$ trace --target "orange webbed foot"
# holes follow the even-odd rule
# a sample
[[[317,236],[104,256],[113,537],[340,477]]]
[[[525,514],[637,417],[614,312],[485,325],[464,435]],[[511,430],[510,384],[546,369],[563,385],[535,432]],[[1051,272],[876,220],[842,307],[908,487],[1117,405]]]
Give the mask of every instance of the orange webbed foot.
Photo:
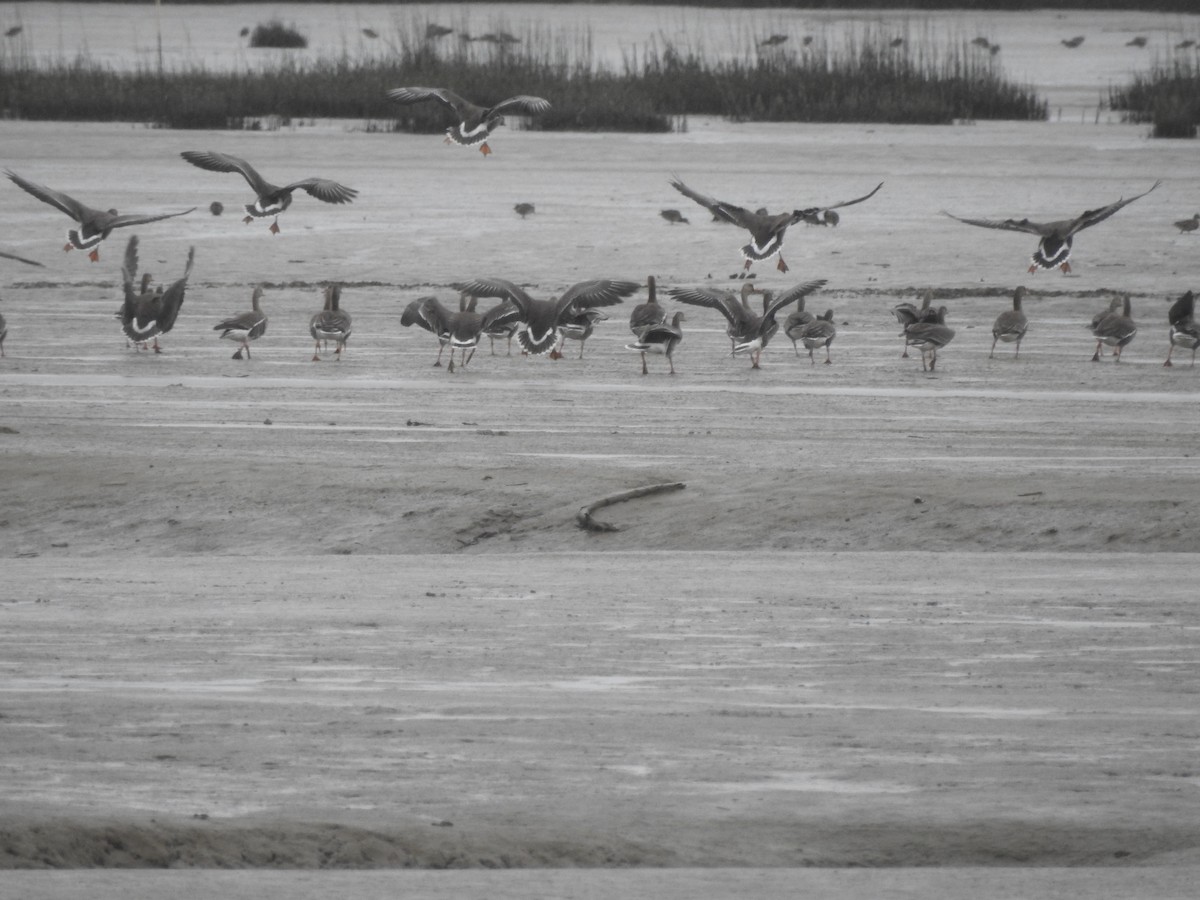
[[[253,216],[247,214],[242,220],[244,224],[249,224],[253,222]]]
[[[269,228],[269,230],[272,234],[276,235],[280,233],[280,229],[276,219]]]
[[[98,248],[94,248],[88,255],[89,259],[93,262],[99,262],[99,255]]]
[[[487,142],[485,141],[480,147],[480,151],[482,155],[487,156],[492,154],[492,151]]]
[[[63,248],[64,252],[68,252],[72,250],[74,246],[70,243],[66,243]]]
[[[776,268],[781,272],[788,272],[789,268],[781,255],[778,260]]]

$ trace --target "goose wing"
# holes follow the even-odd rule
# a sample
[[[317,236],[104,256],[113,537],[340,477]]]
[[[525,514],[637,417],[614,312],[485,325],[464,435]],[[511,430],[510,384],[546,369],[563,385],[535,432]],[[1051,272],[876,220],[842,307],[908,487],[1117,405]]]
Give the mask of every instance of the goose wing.
[[[883,186],[883,182],[880,182],[872,191],[867,194],[857,198],[818,208],[817,211],[822,211],[840,208],[860,203],[874,196]]]
[[[517,305],[510,300],[506,300],[483,313],[482,327],[483,331],[514,325],[518,322],[521,314]]]
[[[528,95],[518,95],[504,100],[492,107],[490,112],[497,113],[503,113],[510,110],[519,110],[531,113],[540,113],[550,108],[551,104],[544,98]]]
[[[451,313],[435,296],[430,296],[423,299],[417,308],[417,313],[423,321],[425,328],[435,334],[448,334],[451,330]]]
[[[527,316],[533,299],[523,288],[508,280],[497,278],[481,278],[463,282],[451,284],[452,288],[468,295],[479,297],[499,298],[512,301],[516,306],[522,319]]]
[[[641,289],[640,283],[607,279],[595,279],[577,283],[568,288],[560,297],[556,303],[556,312],[560,318],[569,311],[578,312],[584,309],[614,305]]]
[[[742,207],[721,201],[700,193],[688,187],[676,176],[672,176],[670,183],[675,189],[695,202],[709,210],[714,216],[749,230],[753,230],[757,219],[757,215]]]
[[[280,189],[281,192],[290,192],[298,189],[302,189],[315,198],[331,204],[339,204],[352,202],[357,195],[358,191],[331,180],[313,177],[300,180],[287,185]]]
[[[967,218],[959,217],[943,210],[942,214],[966,224],[987,228],[1016,231],[1040,235],[1044,235],[1053,229],[1054,223],[1047,224],[1033,222],[1027,218],[1019,220],[1013,219],[998,220]]]
[[[1154,190],[1160,185],[1162,181],[1156,181],[1154,185],[1147,191],[1127,199],[1122,199],[1106,206],[1084,212],[1069,224],[1067,235],[1072,235],[1083,229],[1096,224],[1108,218],[1124,207]]]
[[[164,333],[171,330],[184,300],[187,283],[192,271],[194,260],[194,246],[189,248],[185,271],[182,277],[171,284],[162,295],[158,320],[160,328]]]
[[[182,151],[181,157],[193,165],[205,170],[224,173],[235,172],[240,173],[257,194],[270,193],[275,187],[265,181],[259,173],[247,162],[239,157],[215,151]]]
[[[460,96],[449,90],[441,88],[413,87],[401,87],[388,90],[387,94],[389,98],[399,103],[408,104],[434,100],[440,103],[461,117],[464,112],[474,105]]]
[[[114,228],[144,224],[169,218],[185,215],[195,210],[196,206],[186,210],[160,214],[121,214],[109,219],[108,223],[109,227]]]
[[[39,267],[45,267],[42,263],[11,253],[3,251],[0,251],[0,257]]]
[[[1168,321],[1170,325],[1177,326],[1189,318],[1194,317],[1194,293],[1189,290],[1173,303],[1168,312]]]
[[[139,242],[138,236],[134,235],[128,241],[123,259],[122,272],[125,302],[129,304],[133,302],[136,296],[134,285],[136,279],[139,262],[138,248]]]
[[[23,178],[10,170],[5,170],[6,176],[15,184],[36,198],[60,210],[78,222],[82,222],[97,212],[64,193],[49,188],[29,181]]]
[[[780,309],[814,292],[822,287],[827,283],[827,279],[816,279],[798,284],[788,289],[772,300],[764,312],[764,319],[770,319]]]
[[[742,327],[747,319],[747,311],[735,295],[729,292],[697,287],[673,287],[668,290],[668,294],[678,301],[692,305],[703,306],[718,310],[733,327]]]

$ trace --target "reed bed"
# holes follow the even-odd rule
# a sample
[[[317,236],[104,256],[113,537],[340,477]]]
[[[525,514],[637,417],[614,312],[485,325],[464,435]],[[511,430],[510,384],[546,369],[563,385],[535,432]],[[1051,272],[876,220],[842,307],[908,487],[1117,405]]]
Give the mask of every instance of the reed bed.
[[[1152,136],[1167,138],[1195,138],[1200,124],[1200,64],[1193,57],[1180,54],[1169,61],[1153,65],[1149,73],[1136,75],[1130,85],[1111,89],[1109,101],[1112,108],[1123,112],[1129,121],[1140,123],[1153,123]]]
[[[558,34],[535,28],[500,42],[501,28],[477,38],[431,41],[424,23],[412,20],[382,39],[380,51],[345,52],[333,59],[304,60],[286,54],[259,67],[213,72],[199,65],[176,70],[148,66],[120,72],[85,58],[36,64],[17,50],[0,50],[0,108],[7,117],[48,120],[118,120],[175,128],[247,128],[267,117],[279,119],[344,118],[389,122],[396,131],[435,132],[446,128],[445,111],[432,104],[399,108],[385,97],[387,88],[403,85],[449,86],[465,97],[488,103],[521,93],[546,96],[554,107],[527,124],[543,130],[662,131],[685,128],[688,115],[716,115],[738,120],[942,124],[961,119],[1045,119],[1048,108],[1032,89],[1007,82],[996,59],[959,39],[940,46],[928,33],[901,38],[867,25],[833,47],[821,39],[805,45],[798,39],[785,49],[757,47],[747,35],[730,35],[729,46],[717,50],[657,43],[629,56],[615,69],[594,64],[588,33]]]

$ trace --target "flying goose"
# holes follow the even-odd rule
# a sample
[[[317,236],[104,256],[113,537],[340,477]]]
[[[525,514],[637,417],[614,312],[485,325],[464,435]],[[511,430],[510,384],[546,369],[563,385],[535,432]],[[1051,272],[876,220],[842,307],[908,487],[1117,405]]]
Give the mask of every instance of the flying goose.
[[[252,309],[228,318],[216,325],[213,330],[222,332],[220,338],[238,342],[240,346],[231,358],[240,360],[244,349],[247,359],[251,359],[250,342],[256,340],[266,332],[268,321],[267,315],[261,311],[260,301],[263,291],[262,286],[255,286],[252,295]]]
[[[669,323],[664,321],[645,327],[634,343],[626,345],[626,349],[634,350],[641,353],[643,375],[648,374],[646,353],[659,353],[667,358],[670,368],[669,374],[674,376],[673,353],[682,339],[682,332],[680,324],[684,319],[684,313],[678,310]]]
[[[335,341],[335,356],[339,360],[352,331],[352,318],[349,312],[340,308],[340,297],[341,285],[331,284],[324,289],[324,308],[310,317],[310,333],[315,343],[313,361],[320,361],[319,353],[323,341],[327,350],[328,341]]]
[[[833,321],[833,309],[828,309],[826,313],[808,323],[799,329],[798,338],[808,351],[811,363],[815,365],[813,351],[818,348],[824,346],[826,353],[825,365],[831,364],[830,351],[830,346],[837,333],[836,327]]]
[[[816,207],[773,215],[761,210],[754,212],[739,206],[715,199],[688,188],[676,175],[670,179],[671,185],[678,191],[711,211],[714,216],[749,231],[751,235],[751,241],[740,249],[745,260],[743,275],[749,270],[755,261],[763,261],[779,253],[777,269],[783,273],[789,270],[780,252],[785,233],[790,225],[828,210],[860,203],[872,197],[883,186],[882,182],[866,195],[858,198],[822,207]]]
[[[64,251],[75,249],[90,251],[88,255],[93,262],[99,261],[99,244],[110,235],[115,228],[144,224],[190,213],[195,207],[178,212],[153,215],[121,214],[113,208],[106,211],[93,209],[65,194],[27,180],[7,169],[4,174],[15,184],[33,196],[65,213],[77,223],[77,227],[69,229],[67,233],[68,243],[63,247]]]
[[[798,284],[776,296],[770,291],[751,291],[763,294],[764,311],[761,316],[749,313],[733,294],[704,288],[672,288],[668,293],[678,301],[717,309],[725,316],[729,324],[727,330],[734,344],[732,351],[734,355],[749,353],[752,368],[759,369],[761,353],[780,326],[775,317],[779,310],[817,290],[828,282],[824,278]],[[742,297],[749,293],[743,288]]]
[[[136,348],[147,349],[152,340],[154,353],[162,353],[157,337],[167,333],[172,329],[184,299],[187,283],[193,267],[194,257],[194,247],[190,247],[183,276],[164,290],[161,285],[153,292],[149,291],[150,272],[143,274],[139,291],[135,289],[138,265],[138,238],[135,234],[128,242],[122,267],[124,299],[120,314],[123,331]]]
[[[246,213],[243,222],[248,224],[255,218],[274,217],[269,230],[272,234],[279,234],[278,218],[292,203],[294,190],[301,189],[317,199],[330,204],[340,204],[352,202],[359,192],[328,179],[311,177],[280,186],[268,182],[246,161],[235,156],[215,151],[182,151],[180,157],[197,167],[209,171],[225,173],[236,172],[242,175],[256,195],[255,201],[244,206]]]
[[[994,322],[992,331],[994,339],[989,358],[993,358],[997,342],[1015,343],[1014,359],[1019,356],[1019,348],[1028,326],[1027,318],[1022,308],[1022,302],[1027,292],[1025,286],[1018,286],[1014,292],[1012,299],[1012,309],[1004,311],[998,315]]]
[[[937,309],[936,315],[929,320],[914,322],[906,326],[903,333],[907,344],[915,347],[921,352],[923,371],[933,372],[936,368],[937,350],[947,345],[955,336],[955,330],[945,325],[947,310],[944,305]]]
[[[432,100],[439,102],[453,112],[457,119],[456,123],[447,129],[445,142],[466,146],[478,146],[484,157],[492,153],[487,141],[494,129],[505,123],[503,112],[517,111],[535,114],[549,109],[551,104],[543,98],[527,95],[518,95],[504,100],[490,107],[480,107],[466,100],[448,89],[419,87],[400,87],[386,91],[390,99],[402,104],[410,104]]]
[[[557,299],[546,300],[534,299],[524,289],[510,281],[498,278],[478,278],[465,282],[452,284],[455,289],[472,296],[503,298],[511,301],[518,307],[520,322],[516,337],[525,352],[535,355],[550,354],[551,358],[560,358],[557,347],[560,342],[562,326],[589,309],[617,304],[637,291],[640,285],[634,282],[608,279],[597,279],[580,282],[571,286]]]
[[[664,323],[667,315],[665,310],[657,301],[655,276],[651,275],[647,278],[648,297],[646,301],[633,307],[630,315],[629,324],[630,329],[634,336],[640,339],[643,331],[647,328]]]
[[[1075,218],[1042,223],[1034,222],[1027,218],[999,220],[964,218],[943,211],[944,215],[964,223],[987,228],[1024,232],[1039,235],[1039,244],[1032,257],[1028,273],[1036,273],[1039,268],[1048,270],[1059,266],[1065,275],[1072,271],[1069,262],[1074,234],[1084,229],[1095,225],[1111,216],[1124,207],[1154,190],[1162,183],[1158,180],[1150,189],[1128,199],[1122,199],[1103,207],[1085,211]]]
[[[1194,293],[1189,290],[1172,304],[1168,314],[1169,326],[1169,352],[1163,367],[1173,366],[1171,355],[1176,345],[1192,351],[1192,364],[1194,368],[1197,348],[1200,347],[1200,328],[1194,318]]]
[[[1093,324],[1092,331],[1097,340],[1096,351],[1091,361],[1100,361],[1100,352],[1103,345],[1114,347],[1113,354],[1115,361],[1119,363],[1123,348],[1134,338],[1138,329],[1132,318],[1130,295],[1126,294],[1121,302],[1121,309],[1112,311],[1102,316]]]

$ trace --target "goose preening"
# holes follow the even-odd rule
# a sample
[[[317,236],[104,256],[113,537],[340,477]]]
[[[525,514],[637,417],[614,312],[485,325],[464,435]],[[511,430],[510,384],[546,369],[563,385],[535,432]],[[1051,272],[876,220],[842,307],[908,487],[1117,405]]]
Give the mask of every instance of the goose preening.
[[[1194,368],[1197,348],[1200,347],[1200,327],[1194,319],[1194,293],[1189,290],[1174,302],[1168,312],[1169,330],[1169,348],[1168,355],[1163,365],[1167,367],[1173,366],[1171,356],[1175,347],[1190,349],[1192,353],[1191,364]]]
[[[580,342],[579,359],[583,358],[586,340],[593,334],[595,326],[599,322],[607,320],[608,316],[601,310],[593,308],[588,308],[579,311],[565,318],[560,325],[560,338],[557,350],[561,354],[566,339],[576,340]]]
[[[755,262],[768,259],[778,254],[777,269],[786,273],[789,269],[781,254],[783,239],[789,226],[810,217],[822,214],[826,211],[859,203],[871,198],[883,186],[882,182],[866,195],[838,203],[772,215],[763,210],[754,211],[704,195],[687,187],[676,175],[670,179],[671,185],[678,191],[712,212],[715,217],[733,224],[750,232],[752,240],[740,249],[744,258],[743,276]]]
[[[1012,299],[1012,308],[1001,312],[994,321],[992,332],[994,338],[989,358],[993,358],[997,342],[1014,343],[1014,359],[1018,357],[1020,344],[1027,330],[1028,322],[1022,307],[1022,301],[1028,292],[1025,287],[1019,285],[1014,292]]]
[[[1103,207],[1085,211],[1075,218],[1043,222],[1034,222],[1027,218],[998,220],[967,218],[956,216],[943,210],[943,214],[962,223],[988,228],[1023,232],[1038,235],[1039,242],[1028,271],[1035,274],[1038,269],[1052,269],[1059,266],[1064,274],[1070,273],[1069,259],[1075,234],[1108,218],[1124,207],[1154,190],[1162,183],[1157,180],[1151,189],[1127,199],[1122,199]]]
[[[255,201],[244,206],[246,213],[243,222],[249,224],[254,218],[273,217],[273,221],[269,229],[272,234],[279,234],[278,216],[289,208],[293,200],[293,191],[301,189],[317,199],[330,204],[351,203],[359,191],[325,178],[309,177],[281,186],[268,182],[246,161],[238,157],[214,151],[182,151],[181,157],[196,167],[210,171],[225,173],[236,172],[242,175],[256,195]]]
[[[557,349],[562,339],[562,328],[590,309],[617,304],[638,290],[641,285],[634,282],[609,279],[596,279],[580,282],[571,286],[556,299],[547,300],[535,299],[516,283],[498,278],[480,278],[453,284],[454,289],[471,296],[500,298],[511,301],[518,309],[520,321],[516,336],[519,344],[525,352],[534,355],[550,354],[555,360],[561,356]]]
[[[907,345],[913,346],[921,352],[923,371],[935,372],[937,357],[937,351],[950,343],[956,334],[955,330],[945,324],[947,310],[946,306],[940,306],[933,317],[927,320],[914,322],[906,326],[903,334]]]
[[[440,367],[442,354],[449,343],[449,330],[441,327],[435,327],[432,316],[426,314],[425,305],[427,301],[434,301],[440,304],[436,297],[429,296],[418,298],[410,302],[406,307],[401,316],[400,323],[402,327],[410,327],[416,325],[431,333],[438,339],[439,345],[438,355],[433,366]],[[466,306],[465,297],[460,297],[460,310],[465,310]]]
[[[646,353],[654,353],[664,355],[669,363],[669,374],[674,376],[673,352],[682,340],[681,323],[684,319],[684,312],[677,311],[670,322],[662,321],[645,327],[634,342],[626,345],[626,349],[640,352],[642,364],[642,375],[648,374]]]
[[[439,337],[439,343],[450,348],[450,357],[446,371],[452,374],[455,370],[454,353],[458,350],[460,357],[460,367],[464,369],[472,357],[483,334],[493,329],[497,318],[507,315],[502,303],[483,314],[477,311],[477,297],[461,293],[458,311],[450,311],[435,297],[422,298],[417,309],[425,327]]]
[[[89,251],[88,257],[94,262],[99,260],[99,244],[117,228],[139,225],[188,214],[196,208],[162,214],[121,214],[115,209],[99,210],[89,207],[66,194],[26,180],[9,169],[4,172],[14,184],[33,196],[70,216],[76,223],[76,227],[68,230],[64,251],[76,249]]]
[[[1123,348],[1136,336],[1137,328],[1132,316],[1130,295],[1126,294],[1120,301],[1120,309],[1113,308],[1117,301],[1115,297],[1109,312],[1093,320],[1092,332],[1097,341],[1096,349],[1092,361],[1099,361],[1101,348],[1105,345],[1112,347],[1115,361],[1119,363]]]
[[[803,297],[797,301],[797,308],[790,313],[785,320],[783,326],[785,335],[792,341],[795,354],[799,357],[798,343],[802,329],[816,318],[813,314],[805,309],[805,301]]]
[[[259,339],[267,330],[268,316],[262,311],[260,302],[264,289],[259,285],[253,289],[251,301],[251,310],[227,318],[214,326],[213,330],[222,332],[218,338],[239,342],[239,347],[231,358],[241,360],[243,349],[247,359],[251,359],[250,342]]]
[[[753,293],[763,293],[763,313],[758,316],[747,310],[744,302],[747,292],[744,288],[740,299],[730,292],[701,288],[672,288],[668,293],[678,301],[717,309],[727,318],[727,332],[733,342],[732,355],[749,354],[752,369],[760,368],[761,354],[780,326],[775,316],[779,310],[817,290],[828,282],[824,278],[798,284],[776,296],[772,291],[751,289]]]
[[[312,361],[319,361],[323,342],[326,350],[331,339],[335,342],[335,357],[339,360],[352,331],[352,318],[349,312],[340,307],[341,285],[332,283],[324,289],[324,308],[310,317],[310,333],[315,343]]]
[[[549,109],[551,104],[543,98],[527,95],[516,95],[489,107],[481,107],[444,88],[401,87],[388,90],[387,96],[400,104],[411,104],[433,100],[438,102],[454,113],[457,122],[447,129],[445,142],[465,146],[478,146],[484,157],[492,153],[487,141],[494,129],[505,124],[504,112],[539,113]]]
[[[172,329],[184,299],[186,288],[194,263],[194,247],[189,248],[184,275],[165,289],[160,285],[154,292],[149,290],[150,272],[143,273],[139,290],[135,287],[138,265],[138,238],[135,234],[128,242],[122,267],[124,299],[119,315],[125,335],[139,349],[149,349],[152,340],[154,353],[161,353],[158,337],[167,333]]]

